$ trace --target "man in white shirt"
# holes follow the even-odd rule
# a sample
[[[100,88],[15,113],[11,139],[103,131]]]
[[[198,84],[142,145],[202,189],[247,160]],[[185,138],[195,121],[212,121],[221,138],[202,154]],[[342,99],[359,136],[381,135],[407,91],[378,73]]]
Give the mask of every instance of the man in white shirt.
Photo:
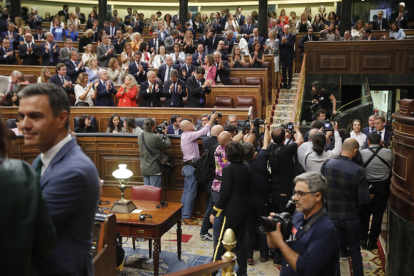
[[[12,91],[16,92],[17,93],[20,89],[20,85],[18,82],[21,78],[21,73],[18,71],[13,71],[10,76],[11,77],[4,76],[0,76],[0,97],[2,97],[4,98],[7,92]]]

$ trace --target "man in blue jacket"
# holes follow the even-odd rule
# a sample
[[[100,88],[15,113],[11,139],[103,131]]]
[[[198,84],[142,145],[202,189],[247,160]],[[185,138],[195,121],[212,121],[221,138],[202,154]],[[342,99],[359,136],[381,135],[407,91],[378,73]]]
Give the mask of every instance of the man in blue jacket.
[[[113,97],[112,95],[116,95],[117,91],[114,87],[114,85],[111,80],[110,82],[108,79],[108,75],[107,70],[103,69],[98,70],[99,80],[98,85],[94,84],[94,89],[97,89],[97,97],[94,104],[96,106],[114,106]]]
[[[57,237],[57,242],[51,254],[46,257],[34,256],[34,264],[38,275],[53,275],[57,276],[64,275],[94,276],[91,250],[92,232],[95,216],[95,212],[99,197],[100,186],[98,173],[95,166],[89,158],[84,154],[74,138],[68,133],[69,125],[70,102],[62,89],[52,84],[33,84],[19,92],[20,102],[19,113],[22,117],[21,124],[24,134],[25,145],[38,148],[41,153],[34,161],[32,166],[36,171],[39,178],[43,196],[46,202],[49,214],[56,229]]]

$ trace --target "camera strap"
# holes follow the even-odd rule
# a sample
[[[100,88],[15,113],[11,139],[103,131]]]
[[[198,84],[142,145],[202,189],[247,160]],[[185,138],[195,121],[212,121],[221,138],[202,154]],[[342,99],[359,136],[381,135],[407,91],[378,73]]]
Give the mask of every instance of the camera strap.
[[[324,215],[324,210],[322,207],[318,212],[314,214],[308,223],[303,227],[303,230],[298,238],[295,237],[295,241],[299,240],[311,227],[318,219]],[[294,222],[297,223],[298,221]]]
[[[308,156],[313,152],[311,152],[307,154],[305,158],[305,168],[304,168],[307,173],[307,160]]]
[[[375,156],[379,158],[379,160],[385,164],[388,168],[389,170],[391,169],[389,165],[384,159],[379,156],[378,155],[379,151],[383,148],[380,147],[376,150],[378,151],[374,151],[372,148],[368,148],[373,154],[370,158],[363,166],[363,168],[366,168],[371,162]]]

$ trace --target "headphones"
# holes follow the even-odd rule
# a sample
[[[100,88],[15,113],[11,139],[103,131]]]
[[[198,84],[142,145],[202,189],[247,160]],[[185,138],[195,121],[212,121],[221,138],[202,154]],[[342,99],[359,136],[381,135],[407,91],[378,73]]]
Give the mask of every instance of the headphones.
[[[152,220],[152,216],[149,214],[142,214],[139,216],[139,220],[141,221],[145,221],[146,218],[151,218]]]
[[[168,202],[166,201],[161,201],[159,205],[158,203],[156,206],[156,208],[163,208],[168,206]]]

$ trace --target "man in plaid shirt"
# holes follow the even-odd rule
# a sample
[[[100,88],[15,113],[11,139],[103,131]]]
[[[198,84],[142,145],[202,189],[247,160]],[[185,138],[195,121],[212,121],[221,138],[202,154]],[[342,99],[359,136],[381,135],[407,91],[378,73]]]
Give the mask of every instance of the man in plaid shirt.
[[[358,151],[359,144],[355,138],[347,138],[342,145],[342,156],[325,161],[321,168],[321,174],[328,180],[328,189],[326,197],[328,208],[328,215],[332,222],[336,227],[339,240],[339,245],[341,245],[341,239],[346,239],[352,262],[353,272],[353,276],[363,276],[362,256],[360,250],[360,218],[361,204],[369,203],[370,197],[367,183],[366,174],[364,168],[353,162],[352,159]],[[335,275],[340,276],[340,266],[338,265]]]

